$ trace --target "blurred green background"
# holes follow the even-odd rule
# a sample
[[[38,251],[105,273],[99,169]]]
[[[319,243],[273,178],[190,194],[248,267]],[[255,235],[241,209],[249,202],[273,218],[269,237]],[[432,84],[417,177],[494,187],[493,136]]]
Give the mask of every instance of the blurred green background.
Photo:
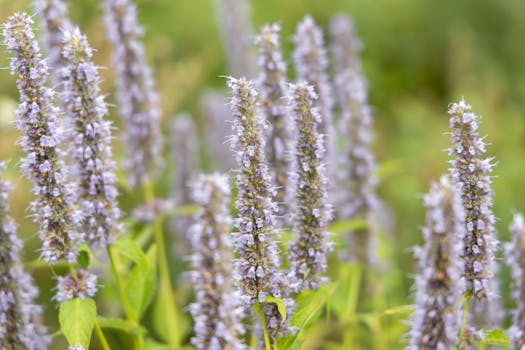
[[[363,68],[370,85],[370,103],[374,106],[377,156],[380,163],[380,196],[391,206],[396,218],[395,230],[390,235],[394,274],[398,288],[391,291],[389,304],[411,304],[409,288],[412,284],[413,261],[409,248],[421,241],[419,227],[425,222],[420,196],[427,190],[429,183],[447,171],[448,124],[447,105],[464,97],[482,117],[481,134],[487,134],[488,155],[495,157],[497,164],[494,173],[495,209],[499,238],[505,242],[510,238],[507,229],[513,210],[525,210],[525,114],[525,0],[439,0],[252,0],[252,20],[256,30],[264,23],[277,21],[281,23],[285,56],[289,60],[292,47],[291,40],[295,26],[305,14],[312,14],[325,29],[331,16],[338,12],[345,12],[353,18],[364,47],[362,56]],[[227,64],[211,0],[139,0],[138,4],[140,20],[146,30],[145,42],[149,61],[153,66],[163,106],[165,122],[176,113],[186,111],[193,113],[201,128],[204,118],[199,109],[199,97],[206,87],[224,89]],[[18,96],[14,80],[6,68],[0,71],[0,159],[10,159],[9,177],[16,187],[11,199],[14,214],[21,227],[20,234],[27,239],[27,258],[32,257],[39,244],[25,209],[31,197],[29,183],[18,175],[17,161],[20,155],[16,141],[18,134],[11,123]],[[100,0],[69,0],[72,18],[88,36],[93,47],[97,49],[94,60],[101,66],[110,67],[111,45],[106,41]],[[0,21],[4,22],[13,11],[32,11],[27,0],[0,0]],[[103,89],[113,102],[112,70],[102,70],[105,80]],[[508,304],[508,272],[502,268],[501,287]],[[136,199],[129,193],[120,197],[124,208],[131,208]],[[3,46],[0,50],[0,68],[9,66]],[[43,276],[40,284],[51,288],[52,284]],[[112,118],[120,125],[114,107]]]

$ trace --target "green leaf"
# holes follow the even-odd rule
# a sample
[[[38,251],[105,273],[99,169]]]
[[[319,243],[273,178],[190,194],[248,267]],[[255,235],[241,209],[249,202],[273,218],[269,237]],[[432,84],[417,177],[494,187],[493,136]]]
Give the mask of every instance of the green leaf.
[[[328,231],[334,234],[340,235],[350,231],[354,231],[354,230],[367,228],[369,224],[367,220],[359,219],[352,219],[350,220],[336,221],[329,227]]]
[[[191,350],[194,348],[190,346],[184,346],[181,348],[174,345],[171,345],[160,343],[152,339],[146,338],[144,344],[144,350]]]
[[[505,330],[499,329],[494,329],[486,331],[483,334],[483,339],[478,343],[480,344],[491,345],[507,345],[510,343],[505,333]]]
[[[129,320],[125,319],[115,318],[110,318],[98,316],[97,320],[101,328],[106,329],[112,329],[121,331],[126,333],[133,334],[146,334],[146,329],[138,324]]]
[[[117,238],[117,240],[113,243],[112,248],[120,254],[125,257],[137,264],[147,264],[146,256],[138,244],[133,240],[129,238]]]
[[[401,305],[385,310],[383,313],[384,316],[387,316],[400,314],[405,315],[409,315],[412,313],[413,309],[413,305]]]
[[[91,255],[92,257],[91,252],[88,245],[84,243],[80,246],[79,253],[77,259],[77,268],[80,269],[88,269],[90,265]]]
[[[277,348],[280,350],[285,350],[291,348],[294,343],[298,338],[320,315],[320,311],[334,291],[336,287],[336,284],[330,284],[316,291],[306,290],[300,293],[296,299],[295,313],[292,317],[290,322],[292,326],[296,327],[299,330],[293,335],[279,339]]]
[[[128,276],[126,281],[125,290],[131,315],[133,321],[139,321],[149,305],[155,296],[157,280],[156,271],[156,246],[153,245],[149,250],[146,256],[140,249],[140,254],[136,252],[132,254],[138,258],[139,262],[133,267]]]
[[[339,272],[337,279],[338,283],[337,288],[331,297],[328,302],[330,310],[334,312],[339,319],[347,321],[350,319],[354,318],[359,297],[359,289],[362,272],[362,266],[357,263],[342,263],[338,265]]]
[[[59,307],[59,316],[60,328],[71,347],[79,344],[88,350],[90,342],[91,335],[96,318],[96,304],[94,300],[90,298],[82,299],[77,298],[61,303]]]
[[[273,303],[277,305],[277,307],[282,319],[281,323],[285,322],[287,317],[286,308],[286,307],[282,299],[273,297],[274,296],[268,296],[267,295],[266,300],[269,303]]]
[[[149,267],[149,271],[146,276],[145,283],[145,289],[141,312],[145,312],[147,308],[151,303],[156,294],[157,288],[157,248],[155,244],[152,244],[147,252],[146,257]]]
[[[150,270],[146,265],[138,264],[133,267],[133,268],[129,274],[126,282],[125,291],[128,302],[130,314],[130,318],[134,321],[139,321],[142,313],[143,308],[143,304],[145,297],[145,287],[146,283],[147,275]]]

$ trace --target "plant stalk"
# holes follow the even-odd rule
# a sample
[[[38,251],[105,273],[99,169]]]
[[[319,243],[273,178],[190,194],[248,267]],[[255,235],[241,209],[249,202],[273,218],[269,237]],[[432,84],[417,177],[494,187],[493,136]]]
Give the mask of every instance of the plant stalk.
[[[94,328],[103,350],[111,350],[111,349],[103,332],[98,322],[99,321],[95,321],[94,326]]]
[[[173,297],[170,274],[162,225],[162,218],[156,216],[153,223],[154,238],[158,249],[158,264],[160,276],[160,291],[159,296],[166,307],[166,311],[169,333],[169,341],[171,345],[178,346],[180,345],[180,340],[176,309]],[[146,181],[144,185],[144,197],[147,202],[154,202],[154,189],[151,181]]]

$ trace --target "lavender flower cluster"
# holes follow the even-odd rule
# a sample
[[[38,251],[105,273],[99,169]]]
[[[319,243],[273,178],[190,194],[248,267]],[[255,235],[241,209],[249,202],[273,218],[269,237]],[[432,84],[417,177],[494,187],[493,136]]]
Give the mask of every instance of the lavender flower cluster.
[[[329,30],[331,41],[330,49],[331,53],[334,76],[335,78],[341,73],[348,69],[353,69],[360,70],[359,55],[362,49],[362,44],[357,36],[353,22],[346,14],[336,14],[331,18]]]
[[[153,180],[162,165],[161,155],[163,143],[160,129],[161,113],[159,106],[159,99],[156,93],[151,69],[146,61],[143,45],[140,40],[144,34],[143,30],[137,22],[136,6],[129,0],[105,0],[105,18],[108,36],[114,47],[113,62],[116,73],[117,95],[120,113],[125,123],[125,139],[127,155],[125,165],[130,186],[135,188],[147,181]]]
[[[283,214],[285,207],[284,203],[286,195],[286,189],[290,158],[289,154],[291,145],[290,135],[291,131],[288,113],[284,99],[286,92],[286,66],[281,53],[279,34],[281,29],[278,24],[264,25],[259,35],[256,39],[256,43],[259,47],[260,54],[259,58],[260,74],[257,83],[259,89],[261,93],[260,99],[265,119],[270,124],[266,132],[266,157],[272,169],[277,192],[276,200],[281,204],[279,214]]]
[[[95,247],[104,246],[112,242],[114,235],[121,230],[119,223],[120,210],[116,201],[117,194],[115,170],[116,166],[112,156],[111,143],[111,122],[104,119],[108,113],[106,104],[99,88],[100,79],[97,68],[92,61],[92,50],[86,38],[77,28],[71,32],[65,31],[62,51],[65,62],[62,72],[63,80],[63,92],[62,97],[72,128],[75,132],[73,139],[74,149],[72,153],[77,165],[79,184],[79,206],[84,214],[82,225],[87,241]]]
[[[267,297],[282,298],[287,306],[287,312],[291,312],[293,305],[292,299],[287,298],[289,290],[283,275],[279,270],[280,263],[275,239],[278,233],[274,225],[275,221],[274,216],[278,206],[273,200],[275,193],[264,152],[265,142],[262,134],[263,120],[259,112],[258,92],[254,87],[254,83],[243,78],[239,79],[228,78],[228,86],[232,89],[231,108],[234,119],[233,124],[233,134],[231,138],[231,145],[239,167],[237,175],[238,198],[235,205],[239,215],[234,222],[235,226],[238,230],[235,240],[235,249],[239,256],[236,260],[236,272],[242,292],[243,303],[246,308],[257,303],[263,304],[263,310],[266,315],[268,331],[276,338],[288,332],[288,324],[279,313],[277,306],[273,303],[267,303]]]
[[[11,62],[11,73],[17,76],[17,84],[21,101],[16,111],[17,118],[16,125],[24,134],[20,139],[20,143],[26,155],[21,162],[24,173],[33,181],[36,198],[31,204],[35,222],[40,225],[39,235],[43,245],[41,252],[42,258],[52,264],[65,260],[72,263],[76,260],[78,245],[84,237],[76,230],[83,216],[73,207],[76,200],[74,187],[68,182],[64,163],[60,159],[60,151],[58,147],[64,138],[64,131],[59,125],[59,112],[53,101],[53,91],[45,85],[48,75],[48,66],[43,58],[31,28],[33,21],[27,14],[17,13],[9,18],[3,28],[4,42],[12,55]]]
[[[232,90],[231,108],[234,119],[233,126],[234,133],[231,139],[232,150],[235,154],[239,168],[237,176],[238,199],[235,206],[239,212],[238,217],[235,221],[235,226],[239,231],[235,247],[240,256],[237,262],[238,276],[241,280],[245,304],[251,305],[257,302],[262,303],[266,301],[266,296],[272,296],[280,295],[280,291],[276,287],[279,283],[278,274],[279,260],[275,239],[277,232],[274,226],[274,216],[277,206],[273,199],[275,189],[272,187],[268,166],[265,160],[264,151],[265,144],[262,135],[262,129],[263,121],[258,111],[257,93],[251,80],[229,78],[228,85]]]
[[[349,68],[338,75],[335,80],[338,92],[339,105],[341,109],[341,127],[349,137],[345,142],[344,152],[340,155],[341,180],[341,186],[345,189],[339,199],[340,205],[340,217],[345,218],[359,218],[370,221],[370,216],[377,207],[377,198],[375,192],[377,181],[374,174],[376,169],[375,157],[371,150],[372,137],[372,126],[373,120],[370,107],[367,103],[367,90],[364,78],[357,69]],[[353,240],[349,246],[352,251],[351,256],[356,256],[357,260],[366,263],[373,261],[372,249],[374,245],[371,227],[365,227],[353,233]]]
[[[330,209],[327,202],[327,179],[325,175],[325,165],[323,161],[324,151],[323,141],[317,130],[321,122],[321,117],[313,106],[317,98],[313,88],[305,83],[290,86],[288,99],[291,112],[294,118],[297,135],[295,150],[294,171],[296,190],[296,200],[293,220],[296,237],[290,248],[290,261],[293,279],[297,291],[305,288],[310,289],[317,289],[327,279],[321,275],[327,270],[327,259],[330,248],[329,238],[327,227],[330,216]]]
[[[433,183],[428,194],[424,198],[424,202],[427,209],[426,224],[423,230],[424,245],[414,250],[419,262],[419,273],[416,279],[416,293],[408,350],[435,349],[452,349],[456,346],[461,325],[461,313],[458,307],[464,289],[465,281],[462,275],[463,267],[459,258],[463,250],[463,244],[461,240],[465,232],[465,215],[460,194],[457,187],[446,177],[442,177],[439,183]]]
[[[368,227],[362,227],[351,232],[350,239],[348,257],[353,257],[366,264],[372,263],[375,259],[373,249],[375,245],[373,233],[370,225],[372,215],[379,205],[375,191],[378,182],[375,176],[376,164],[374,155],[371,149],[373,138],[373,119],[370,107],[367,102],[368,96],[366,81],[360,69],[358,56],[361,44],[354,31],[353,24],[347,16],[341,14],[334,16],[330,24],[330,29],[332,41],[331,50],[333,59],[334,77],[334,86],[336,91],[337,103],[340,109],[340,128],[347,137],[342,140],[344,150],[339,154],[338,165],[341,170],[338,175],[339,185],[342,189],[336,199],[339,205],[339,219],[362,219],[369,223]]]
[[[494,219],[491,208],[492,200],[491,179],[489,175],[492,169],[492,158],[481,158],[485,152],[485,144],[478,134],[478,116],[471,112],[471,107],[462,99],[460,102],[452,104],[449,109],[450,119],[450,126],[452,130],[452,146],[449,150],[449,154],[454,157],[451,161],[452,167],[450,171],[451,177],[460,187],[466,218],[466,233],[464,237],[464,251],[462,256],[464,261],[464,276],[466,280],[466,292],[470,294],[477,299],[491,298],[490,281],[493,276],[494,254],[497,243],[495,236]]]
[[[296,72],[296,80],[300,82],[305,81],[313,86],[315,92],[318,96],[315,106],[319,111],[321,118],[319,133],[324,135],[324,141],[326,152],[325,156],[329,174],[333,173],[335,149],[335,134],[333,122],[333,110],[334,102],[332,96],[332,90],[327,72],[329,62],[327,57],[327,53],[325,48],[322,30],[316,24],[314,20],[311,16],[307,15],[303,19],[297,26],[294,38],[295,46],[293,54],[293,59]]]
[[[34,300],[38,295],[38,290],[34,285],[32,279],[22,268],[20,257],[22,242],[16,234],[16,223],[10,215],[8,204],[8,193],[11,188],[9,183],[0,178],[0,348],[5,349],[16,349],[39,350],[47,349],[50,340],[47,334],[47,330],[41,325],[41,307],[35,304]],[[5,163],[0,163],[0,177],[4,177]]]
[[[173,169],[170,193],[175,205],[180,206],[188,205],[193,203],[191,198],[190,183],[197,173],[199,149],[196,126],[190,114],[176,115],[171,124],[170,140]],[[184,254],[188,254],[189,242],[187,232],[193,219],[189,215],[174,218],[171,223],[177,239],[175,241],[177,252]]]
[[[70,273],[68,275],[58,277],[57,289],[55,297],[55,300],[60,303],[77,298],[83,299],[95,296],[98,289],[97,283],[98,277],[94,274],[86,270],[80,269],[74,272],[74,274]]]
[[[509,228],[512,235],[512,241],[505,247],[508,264],[511,270],[511,274],[513,283],[512,290],[512,296],[517,302],[516,308],[512,312],[512,325],[508,330],[508,334],[512,345],[512,349],[523,349],[525,346],[525,270],[525,220],[522,214],[516,213]]]
[[[195,322],[194,330],[195,334],[191,342],[198,350],[245,349],[238,336],[245,332],[241,321],[244,312],[241,307],[239,291],[235,289],[229,278],[229,274],[232,269],[230,265],[232,261],[231,243],[229,234],[232,222],[228,207],[230,196],[229,178],[222,174],[200,175],[193,185],[193,199],[201,207],[195,217],[189,233],[191,238],[192,264],[191,279],[196,295],[196,301],[190,305],[190,312]]]
[[[229,68],[230,74],[237,76],[252,76],[255,69],[255,53],[252,45],[253,31],[250,19],[251,15],[251,8],[249,0],[214,0],[217,15],[217,19],[225,46],[225,52],[228,58]]]
[[[243,320],[249,307],[262,312],[263,329],[266,346],[276,347],[278,339],[294,331],[289,322],[295,306],[291,295],[318,288],[327,281],[328,257],[332,248],[328,227],[331,215],[329,180],[334,175],[336,162],[342,168],[338,199],[340,219],[363,219],[369,225],[354,231],[348,254],[366,266],[374,260],[371,216],[378,206],[375,158],[371,150],[373,119],[368,100],[367,84],[358,60],[361,44],[347,15],[336,15],[330,24],[333,85],[338,106],[334,106],[322,31],[308,15],[297,25],[293,57],[298,83],[286,86],[286,65],[280,48],[280,25],[265,25],[255,41],[260,51],[258,81],[229,78],[234,132],[230,139],[236,162],[237,216],[232,220],[228,206],[231,194],[227,175],[202,175],[193,183],[191,200],[188,195],[188,182],[195,176],[197,147],[195,129],[190,117],[176,118],[173,134],[176,205],[196,202],[200,208],[190,229],[180,219],[178,230],[186,234],[192,253],[190,275],[197,299],[188,307],[195,323],[190,343],[198,349],[247,349],[242,339],[246,330]],[[16,76],[21,103],[16,111],[18,128],[24,133],[20,142],[26,155],[21,164],[26,175],[33,181],[36,198],[30,205],[43,243],[41,257],[52,264],[68,261],[71,273],[58,278],[56,302],[93,297],[98,290],[98,276],[84,269],[74,270],[79,244],[85,240],[93,247],[107,246],[121,230],[111,138],[112,124],[106,120],[108,110],[99,87],[101,81],[87,38],[67,20],[67,6],[60,0],[34,0],[34,5],[41,18],[42,38],[49,57],[46,62],[31,30],[32,18],[25,14],[14,14],[3,28],[4,42],[12,55],[10,72]],[[414,249],[419,265],[408,349],[449,349],[463,345],[476,330],[461,322],[460,303],[463,291],[479,310],[464,316],[471,322],[479,311],[498,304],[492,303],[496,246],[491,185],[492,158],[483,158],[485,144],[478,134],[478,118],[463,100],[449,107],[452,138],[450,175],[433,184],[423,201],[427,209],[423,246]],[[162,165],[161,113],[151,70],[146,61],[135,5],[129,0],[105,0],[105,16],[109,39],[113,42],[119,110],[125,122],[127,150],[126,168],[131,188],[146,185],[154,179]],[[33,304],[38,292],[20,264],[21,244],[7,206],[8,185],[0,180],[0,247],[0,348],[46,349],[50,341],[40,323],[41,308]],[[218,0],[233,73],[252,75],[252,66],[247,1]],[[513,241],[507,250],[515,284],[513,295],[518,301],[525,298],[523,283],[525,226],[523,216],[517,214],[511,226]],[[525,348],[525,307],[519,301],[508,334],[514,348]],[[279,219],[289,213],[295,238],[289,245],[289,271],[282,271],[278,246],[279,231],[291,222]],[[171,201],[153,200],[135,211],[138,220],[148,224],[172,209]],[[60,104],[70,123],[65,129],[51,89],[47,85],[49,70],[47,61],[57,73],[54,79],[61,84]],[[67,173],[60,147],[70,132],[75,180]],[[339,110],[342,151],[338,163],[333,108]],[[285,304],[286,316],[282,314],[281,302]],[[68,349],[85,349],[81,344]],[[228,279],[233,270],[234,282]]]
[[[47,54],[47,61],[52,70],[54,79],[57,84],[60,80],[60,72],[63,61],[62,53],[63,35],[63,31],[70,30],[73,28],[68,18],[68,9],[63,0],[34,0],[33,5],[40,19],[41,37],[42,44]]]

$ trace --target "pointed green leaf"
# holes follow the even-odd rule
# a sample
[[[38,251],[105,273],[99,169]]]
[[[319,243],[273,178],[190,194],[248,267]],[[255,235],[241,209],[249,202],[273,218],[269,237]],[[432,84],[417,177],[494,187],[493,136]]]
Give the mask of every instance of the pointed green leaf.
[[[283,350],[290,349],[294,343],[304,331],[307,328],[320,316],[320,311],[322,307],[335,290],[336,284],[330,284],[320,289],[315,291],[306,290],[302,292],[299,295],[296,300],[295,314],[291,317],[291,325],[297,328],[299,330],[293,335],[279,339],[278,344],[278,349]]]
[[[369,222],[367,220],[359,219],[350,219],[352,220],[337,221],[330,225],[328,231],[336,235],[340,235],[350,231],[367,228],[369,226]]]
[[[71,347],[79,344],[88,350],[90,342],[91,335],[96,317],[96,305],[94,300],[90,298],[82,299],[77,298],[61,303],[59,307],[59,316],[60,328]]]
[[[134,321],[139,321],[141,316],[142,307],[145,296],[145,288],[148,270],[147,266],[137,264],[133,268],[129,274],[126,282],[125,291],[128,302],[130,314],[130,318]]]
[[[149,270],[146,276],[145,283],[145,289],[143,301],[142,306],[142,313],[144,313],[149,305],[150,305],[156,293],[157,289],[157,249],[155,244],[152,244],[149,249],[146,255]]]
[[[133,334],[146,334],[146,329],[138,324],[129,320],[125,319],[115,318],[110,318],[98,316],[97,321],[101,328],[106,329],[112,329],[121,331],[126,333]]]
[[[133,240],[129,238],[117,238],[115,242],[112,244],[112,248],[116,251],[121,255],[138,264],[146,264],[146,257],[144,253],[138,244]]]
[[[407,316],[411,314],[413,310],[413,305],[401,305],[385,310],[383,313],[384,316],[394,315],[398,314],[405,315]]]
[[[480,344],[491,345],[507,345],[509,344],[509,340],[505,334],[505,330],[499,329],[494,329],[486,331],[483,334],[483,339],[478,343]]]
[[[133,321],[139,321],[149,305],[155,296],[157,280],[156,271],[156,246],[152,246],[149,250],[147,256],[140,258],[141,262],[136,264],[131,270],[127,278],[125,289],[126,294]]]
[[[285,322],[287,317],[286,308],[286,307],[282,299],[273,297],[274,296],[267,296],[266,299],[267,302],[276,304],[280,315],[281,315],[282,320],[281,323]]]
[[[90,249],[88,245],[84,243],[80,246],[79,253],[77,259],[77,268],[82,269],[88,269],[90,264],[90,262],[92,255]]]

